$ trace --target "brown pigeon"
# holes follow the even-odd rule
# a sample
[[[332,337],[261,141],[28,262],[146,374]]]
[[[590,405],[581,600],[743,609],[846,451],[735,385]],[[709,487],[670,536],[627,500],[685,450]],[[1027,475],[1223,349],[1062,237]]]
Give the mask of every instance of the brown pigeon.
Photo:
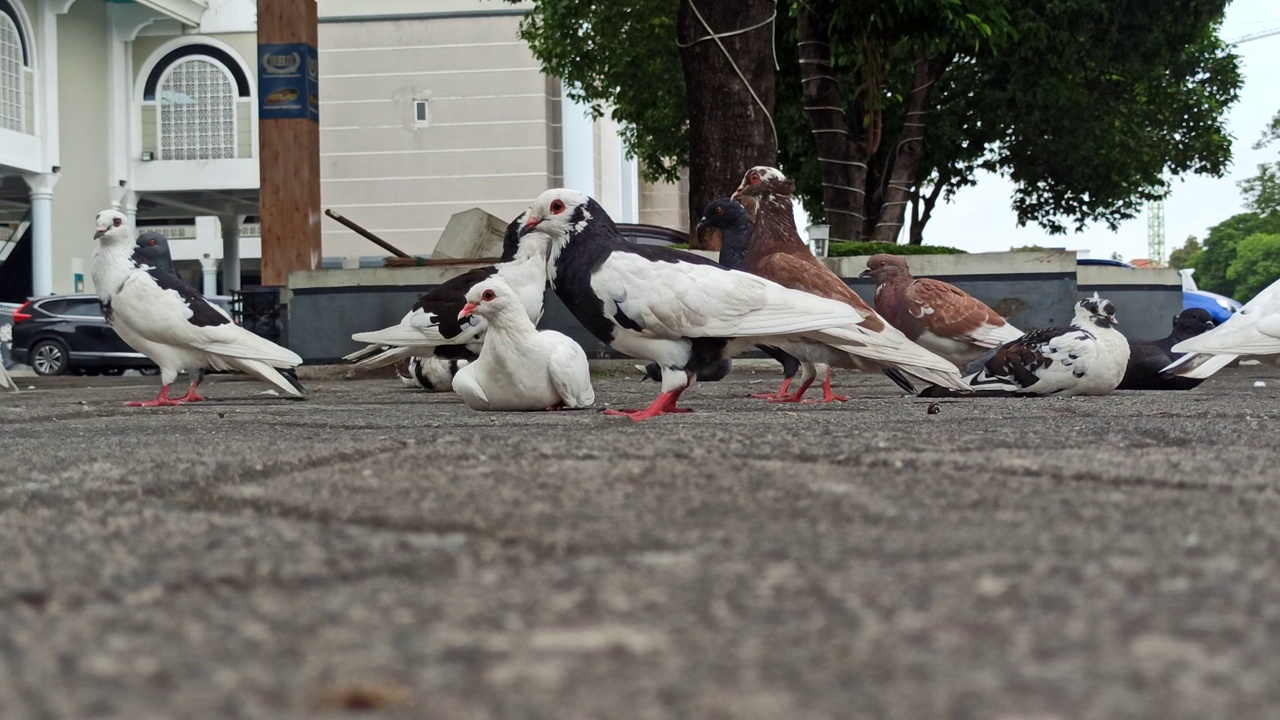
[[[842,351],[815,343],[800,343],[785,349],[803,363],[805,381],[795,393],[779,401],[799,402],[817,375],[824,375],[824,402],[847,400],[832,393],[829,366],[869,372],[883,372],[909,393],[914,390],[903,373],[924,378],[924,368],[933,369],[947,364],[943,359],[915,344],[886,322],[842,280],[813,255],[799,237],[794,224],[791,197],[795,184],[775,168],[755,167],[747,172],[735,195],[750,210],[754,204],[755,216],[745,268],[748,272],[773,281],[783,286],[847,304],[863,318],[860,327],[875,343],[870,343],[865,352]],[[882,344],[893,347],[896,352],[888,353],[876,347]]]
[[[891,324],[912,340],[964,369],[972,361],[988,350],[1020,337],[1023,333],[982,302],[949,283],[927,278],[913,278],[905,258],[888,254],[878,254],[869,258],[866,270],[859,276],[872,278],[876,282],[875,299],[876,310]]]

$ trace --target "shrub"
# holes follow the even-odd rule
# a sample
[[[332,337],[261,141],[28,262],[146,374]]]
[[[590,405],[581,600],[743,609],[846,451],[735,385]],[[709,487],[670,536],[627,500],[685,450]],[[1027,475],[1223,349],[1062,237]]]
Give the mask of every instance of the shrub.
[[[965,254],[966,251],[950,247],[926,245],[891,245],[884,243],[868,242],[832,241],[829,246],[829,257],[867,256],[882,253],[901,255]]]

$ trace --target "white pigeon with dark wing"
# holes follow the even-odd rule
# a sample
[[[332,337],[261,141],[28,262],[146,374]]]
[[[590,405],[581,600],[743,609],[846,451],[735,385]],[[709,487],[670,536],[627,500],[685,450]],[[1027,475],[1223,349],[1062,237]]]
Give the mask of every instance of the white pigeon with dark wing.
[[[303,363],[300,356],[233,323],[229,315],[180,279],[150,265],[135,263],[133,233],[123,214],[107,209],[96,217],[98,246],[95,252],[92,277],[107,320],[125,342],[157,364],[161,371],[162,389],[154,400],[128,404],[149,407],[175,405],[204,399],[196,393],[204,368],[249,373],[291,396],[302,397],[303,389],[296,379],[283,373]],[[185,397],[174,399],[168,396],[171,385],[183,368],[192,372],[192,382]]]
[[[478,359],[459,370],[453,381],[454,390],[469,408],[479,410],[506,411],[552,410],[587,407],[595,402],[588,360],[581,346],[561,333],[549,330],[539,332],[528,317],[520,295],[500,277],[495,276],[479,283],[468,291],[460,317],[478,316],[487,322],[486,337]]]
[[[675,401],[700,372],[759,343],[787,349],[804,342],[824,343],[847,353],[892,365],[932,383],[967,392],[955,366],[900,336],[874,333],[861,326],[866,317],[848,304],[786,288],[760,277],[728,269],[707,258],[664,247],[633,245],[622,240],[615,225],[598,203],[578,191],[556,188],[537,197],[523,232],[544,232],[552,238],[547,274],[555,292],[587,330],[622,353],[656,362],[662,371],[662,392],[647,410],[622,412],[636,421],[680,410]]]
[[[1182,341],[1173,347],[1171,351],[1189,353],[1166,368],[1164,372],[1191,379],[1207,378],[1240,357],[1248,357],[1280,366],[1280,280],[1266,288],[1220,325],[1198,336]]]
[[[466,303],[465,297],[470,288],[491,277],[502,277],[518,294],[530,320],[536,324],[542,317],[546,286],[546,254],[548,239],[540,234],[518,236],[527,211],[509,225],[504,240],[503,263],[472,270],[453,278],[419,298],[398,324],[380,330],[353,334],[353,340],[371,345],[345,357],[362,370],[393,364],[410,357],[441,357],[445,364],[432,367],[447,367],[450,360],[472,361],[481,348],[487,326],[486,321],[478,316],[459,321],[459,312]]]
[[[1077,303],[1072,324],[1067,327],[1035,330],[997,348],[978,370],[964,379],[974,390],[1003,392],[1020,395],[1051,395],[1067,397],[1079,395],[1105,395],[1115,390],[1125,374],[1130,353],[1128,341],[1117,329],[1114,303],[1095,295]]]

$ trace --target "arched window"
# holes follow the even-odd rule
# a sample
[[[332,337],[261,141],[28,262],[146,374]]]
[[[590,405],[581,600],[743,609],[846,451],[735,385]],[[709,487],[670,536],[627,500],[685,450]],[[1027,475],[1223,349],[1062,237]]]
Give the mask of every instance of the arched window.
[[[0,12],[0,128],[20,132],[25,132],[27,83],[23,43],[21,34],[13,18],[6,12]]]
[[[194,55],[182,59],[170,66],[160,83],[157,99],[159,107],[159,147],[161,160],[210,160],[236,157],[237,135],[237,89],[234,79],[226,68],[211,57]]]

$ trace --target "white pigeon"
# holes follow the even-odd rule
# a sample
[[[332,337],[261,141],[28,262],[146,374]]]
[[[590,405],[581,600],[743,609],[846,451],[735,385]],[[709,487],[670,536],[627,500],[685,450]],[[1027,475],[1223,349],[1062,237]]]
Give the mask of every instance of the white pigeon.
[[[460,317],[478,316],[487,322],[486,337],[478,359],[461,368],[453,378],[454,390],[468,407],[477,410],[512,411],[551,410],[588,407],[595,402],[588,360],[580,345],[561,333],[549,330],[539,332],[528,316],[519,294],[500,277],[495,276],[473,286],[468,292]]]
[[[567,189],[552,189],[537,197],[522,233],[544,232],[553,238],[548,259],[548,277],[558,297],[590,333],[621,352],[657,363],[662,373],[662,391],[646,410],[608,412],[640,420],[684,410],[675,406],[679,396],[696,378],[697,374],[760,343],[790,351],[803,342],[819,342],[855,356],[897,368],[932,383],[968,392],[954,364],[908,341],[903,335],[871,332],[861,324],[868,317],[846,303],[787,288],[758,276],[728,269],[707,258],[669,248],[626,243],[603,208],[585,194]]]
[[[16,383],[9,377],[2,364],[0,364],[0,389],[6,389],[14,391],[18,390]]]
[[[1167,367],[1162,372],[1194,379],[1207,378],[1243,355],[1280,366],[1280,279],[1266,288],[1220,325],[1198,336],[1182,341],[1173,347],[1171,351],[1189,353]]]
[[[541,234],[518,236],[527,211],[509,225],[504,240],[504,256],[508,262],[475,269],[453,278],[420,297],[398,324],[380,330],[353,334],[351,339],[370,345],[345,357],[355,362],[357,369],[365,370],[393,364],[409,357],[428,357],[442,353],[446,360],[458,358],[458,352],[435,353],[437,348],[458,346],[470,351],[459,359],[472,359],[481,347],[487,325],[482,318],[477,317],[465,322],[457,319],[468,290],[479,282],[494,276],[502,277],[518,294],[530,320],[536,324],[541,318],[546,287],[546,255],[549,238]]]
[[[196,392],[205,368],[249,373],[292,396],[301,397],[304,390],[297,380],[278,371],[302,364],[300,356],[233,323],[228,314],[183,281],[155,267],[133,261],[134,235],[123,213],[107,209],[97,215],[95,237],[98,241],[91,275],[107,321],[125,342],[160,366],[162,387],[155,400],[127,403],[131,406],[151,407],[170,406],[204,399]],[[168,398],[169,388],[183,368],[191,373],[192,382],[184,398]]]
[[[1130,353],[1128,340],[1117,330],[1114,303],[1095,295],[1076,303],[1073,321],[1069,327],[1038,329],[997,348],[978,370],[964,379],[975,389],[1023,395],[1050,395],[1066,397],[1081,395],[1105,395],[1115,390],[1125,374]]]

